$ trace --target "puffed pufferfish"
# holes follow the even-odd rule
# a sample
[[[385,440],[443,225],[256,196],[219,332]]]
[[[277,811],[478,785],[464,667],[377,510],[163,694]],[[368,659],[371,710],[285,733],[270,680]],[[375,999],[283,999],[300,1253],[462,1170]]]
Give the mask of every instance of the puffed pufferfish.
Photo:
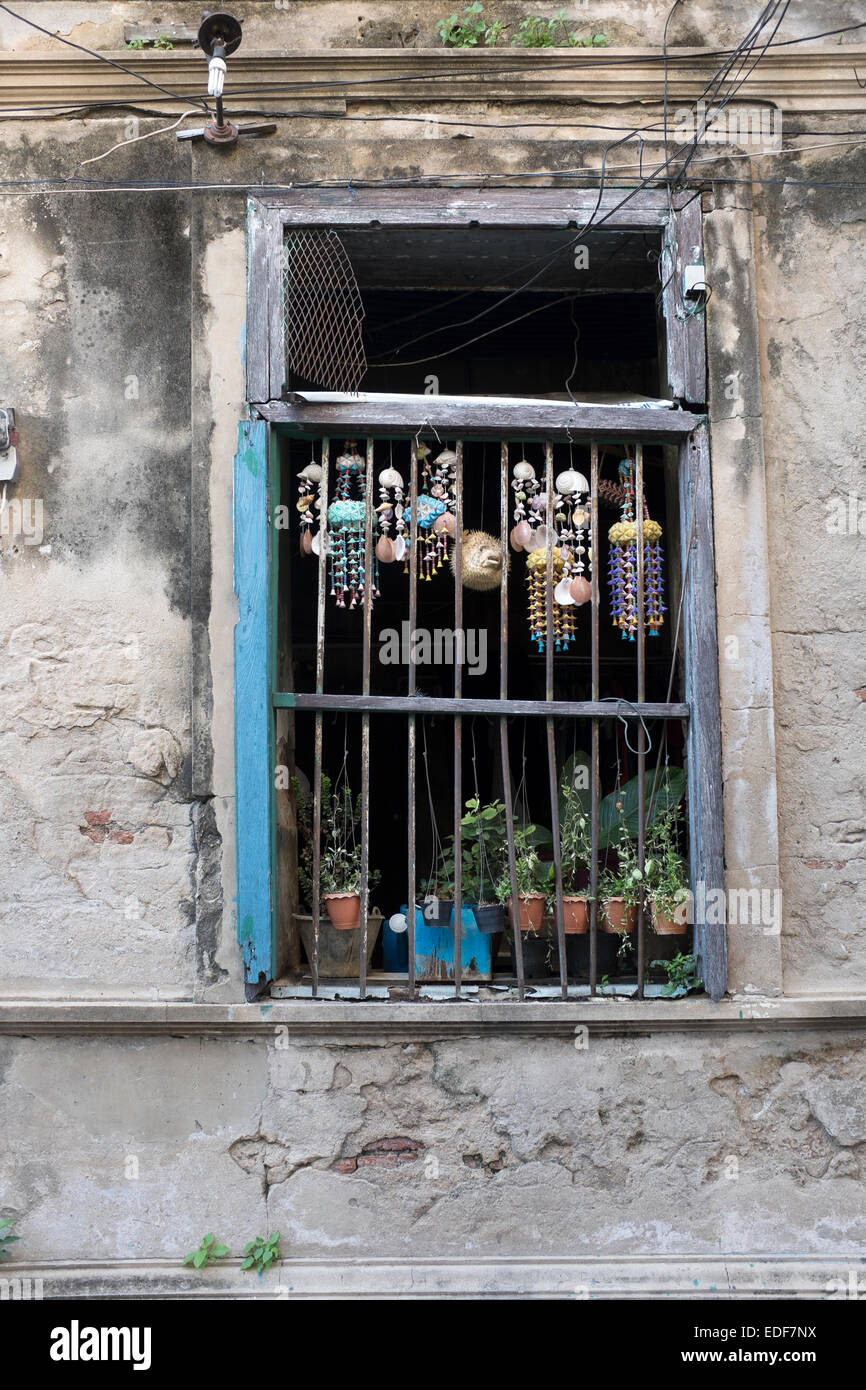
[[[462,533],[462,556],[463,586],[473,590],[488,591],[500,588],[503,554],[500,539],[482,531],[471,531]],[[456,561],[455,548],[451,552],[450,562],[452,573],[456,575]],[[506,558],[506,564],[510,569],[510,558]]]

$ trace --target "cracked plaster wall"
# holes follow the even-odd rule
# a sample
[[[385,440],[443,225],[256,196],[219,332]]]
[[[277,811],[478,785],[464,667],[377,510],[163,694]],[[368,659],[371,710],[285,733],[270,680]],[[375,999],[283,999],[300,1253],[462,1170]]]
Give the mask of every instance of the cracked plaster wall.
[[[774,1253],[857,1255],[866,1236],[861,1187],[866,1165],[866,1052],[862,1039],[836,1035],[817,1050],[812,1034],[749,1035],[720,1040],[591,1038],[588,1050],[576,1050],[570,1040],[471,1040],[379,1046],[274,1045],[263,1040],[14,1041],[0,1043],[3,1210],[25,1216],[26,1241],[20,1259],[176,1259],[211,1229],[236,1252],[255,1231],[280,1229],[288,1256],[572,1255]],[[27,1106],[28,1143],[14,1140],[16,1117]],[[81,1082],[99,1068],[99,1088]]]

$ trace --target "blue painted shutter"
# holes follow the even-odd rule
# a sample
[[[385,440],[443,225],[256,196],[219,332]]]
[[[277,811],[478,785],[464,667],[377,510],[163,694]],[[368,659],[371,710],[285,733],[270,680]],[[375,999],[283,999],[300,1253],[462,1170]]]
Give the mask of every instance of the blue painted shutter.
[[[268,651],[269,550],[270,544],[268,471],[270,426],[262,420],[241,422],[234,471],[234,586],[238,601],[238,620],[235,632],[235,723],[237,895],[237,931],[243,959],[246,998],[256,998],[272,978],[275,955],[273,932],[271,845],[271,763],[272,721]]]

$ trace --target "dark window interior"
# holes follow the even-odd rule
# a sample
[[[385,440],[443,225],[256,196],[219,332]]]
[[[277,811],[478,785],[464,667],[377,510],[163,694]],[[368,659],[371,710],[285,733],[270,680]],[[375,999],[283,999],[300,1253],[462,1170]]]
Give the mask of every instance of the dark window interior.
[[[356,273],[365,309],[365,340],[370,368],[361,390],[390,393],[423,393],[434,375],[440,394],[522,396],[568,400],[568,393],[600,400],[659,396],[657,236],[641,233],[595,233],[590,240],[588,269],[573,268],[575,230],[442,229],[351,229],[340,234]],[[371,901],[387,917],[406,904],[407,822],[406,723],[399,715],[372,715],[371,720],[371,861],[380,875]],[[286,679],[296,691],[314,691],[318,562],[299,554],[296,501],[298,471],[321,454],[321,440],[282,438],[281,495],[292,511],[292,530],[280,534],[282,649]],[[664,527],[666,620],[660,634],[646,643],[648,702],[682,699],[679,669],[668,694],[678,555],[675,475],[661,445],[644,449],[645,486],[650,515]],[[435,829],[443,841],[452,831],[454,730],[449,715],[433,715],[418,720],[416,873],[420,881],[432,868]],[[529,637],[525,554],[509,554],[508,697],[544,699],[546,664]],[[601,697],[636,700],[635,647],[612,626],[607,581],[608,527],[620,517],[616,506],[601,504],[599,549]],[[510,755],[515,797],[525,819],[550,825],[544,720],[515,718],[510,721]],[[371,694],[406,694],[409,668],[377,660],[382,634],[408,620],[408,576],[398,562],[379,567],[380,594],[372,610]],[[463,528],[500,534],[500,439],[464,443]],[[324,690],[329,693],[361,693],[363,609],[340,610],[329,596],[326,603]],[[497,719],[474,715],[463,720],[463,796],[502,797]],[[499,589],[481,594],[464,588],[464,626],[487,633],[486,672],[463,678],[465,696],[496,698],[500,679]],[[325,714],[323,770],[335,781],[343,767],[353,791],[360,789],[360,715]],[[554,661],[555,700],[590,699],[590,613],[588,604],[577,611],[577,641]],[[601,794],[636,775],[635,726],[612,719],[601,724]],[[429,582],[418,582],[418,625],[425,628],[454,627],[454,580],[446,566]],[[294,716],[294,758],[301,778],[313,779],[314,715],[299,711]],[[375,440],[375,475],[391,462],[408,482],[411,427],[393,439]],[[557,767],[575,751],[590,748],[590,721],[556,721]],[[453,666],[418,666],[417,690],[431,698],[454,695]],[[553,474],[571,466],[589,476],[589,449],[584,443],[557,442]],[[510,464],[526,457],[543,477],[543,444],[509,438]],[[614,443],[600,448],[600,476],[615,483],[623,446]],[[682,765],[682,726],[668,722],[663,757]],[[634,962],[627,950],[605,972],[612,978],[634,979]],[[663,725],[650,724],[650,769],[662,745]],[[508,942],[503,940],[497,970],[509,975]],[[372,969],[383,968],[383,932],[372,961]],[[342,436],[330,440],[331,460],[345,448]],[[429,429],[420,435],[436,454],[440,446]],[[361,430],[355,436],[362,455],[366,441]]]

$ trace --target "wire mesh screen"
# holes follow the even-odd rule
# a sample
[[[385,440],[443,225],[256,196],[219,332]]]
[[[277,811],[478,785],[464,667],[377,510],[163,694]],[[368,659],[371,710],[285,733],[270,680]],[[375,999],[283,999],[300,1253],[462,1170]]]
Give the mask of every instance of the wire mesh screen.
[[[318,387],[344,393],[356,392],[366,372],[367,364],[362,338],[363,306],[354,272],[340,239],[332,229],[301,230],[289,230],[283,245],[283,288],[286,359],[289,381],[293,374]]]

